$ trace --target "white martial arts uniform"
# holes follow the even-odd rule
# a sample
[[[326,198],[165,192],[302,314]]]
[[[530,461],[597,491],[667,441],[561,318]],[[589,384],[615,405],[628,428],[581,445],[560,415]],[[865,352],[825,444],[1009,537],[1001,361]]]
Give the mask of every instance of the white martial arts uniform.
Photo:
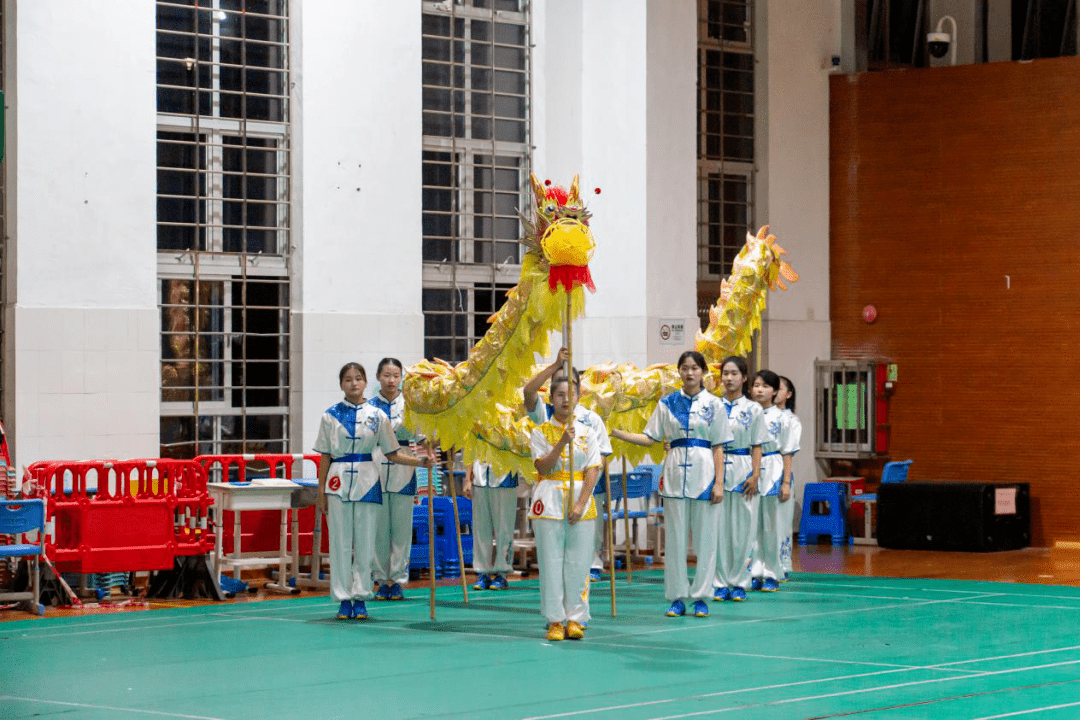
[[[539,477],[533,490],[529,515],[537,545],[541,590],[541,612],[548,624],[572,621],[586,625],[589,620],[589,572],[597,515],[595,503],[591,495],[581,520],[571,525],[566,518],[581,494],[586,470],[601,465],[598,440],[595,431],[576,423],[573,445],[573,499],[568,491],[571,480],[568,472],[566,449],[550,473]],[[566,426],[552,418],[531,432],[531,454],[534,461],[547,455],[558,441]]]
[[[718,514],[721,506],[710,503],[714,485],[722,471],[714,466],[714,447],[731,441],[732,437],[720,399],[703,389],[691,398],[681,390],[661,398],[643,433],[656,442],[668,441],[670,449],[665,456],[660,494],[664,497],[666,551],[664,567],[665,596],[669,600],[703,600],[711,596],[716,564]],[[691,533],[697,558],[693,583],[689,583],[686,562]]]
[[[381,411],[367,403],[358,406],[344,400],[326,410],[321,420],[314,451],[331,457],[325,489],[327,497],[327,519],[330,538],[331,592],[335,601],[371,599],[372,595],[372,569],[377,518],[382,499],[382,493],[378,470],[371,453],[377,445],[386,455],[397,451],[399,446],[391,430],[389,421]]]
[[[774,405],[763,410],[763,419],[769,438],[762,446],[762,457],[759,484],[760,503],[751,573],[753,578],[780,580],[783,576],[780,560],[780,541],[781,519],[779,496],[783,469],[781,450],[784,446],[790,422],[783,412]]]
[[[518,477],[514,472],[500,476],[493,474],[490,464],[475,461],[472,467],[473,570],[478,574],[505,575],[511,571],[512,545],[516,518]]]
[[[745,483],[752,473],[751,447],[765,443],[768,439],[761,406],[744,395],[733,401],[721,398],[733,438],[732,442],[725,446],[725,496],[720,512],[718,557],[716,584],[720,587],[749,589],[751,580],[750,569],[750,558],[756,533],[756,526],[760,495],[747,496],[743,493]]]
[[[598,512],[592,564],[590,569],[603,570],[604,564],[601,554],[604,541],[605,523],[602,519],[606,502],[608,476],[602,471],[594,491],[594,498]],[[598,437],[601,456],[606,458],[613,453],[610,438],[603,420],[598,414],[578,403],[574,409],[575,421],[592,429]],[[554,413],[551,405],[542,403],[538,400],[533,411],[528,412],[529,417],[538,425],[542,425]]]
[[[792,542],[795,501],[794,479],[792,475],[790,488],[791,496],[787,501],[780,503],[779,540],[781,565],[783,572],[781,579],[792,572]],[[788,422],[787,436],[786,441],[780,451],[782,456],[794,456],[800,449],[801,435],[802,431],[800,419],[790,410],[785,409],[783,412]]]
[[[390,462],[377,447],[373,457],[377,465],[384,495],[377,522],[373,569],[375,583],[404,585],[408,582],[412,539],[412,518],[417,486],[416,475],[413,467]],[[378,394],[367,402],[384,413],[399,444],[407,446],[415,437],[403,424],[405,405],[403,394],[399,393],[393,402]]]

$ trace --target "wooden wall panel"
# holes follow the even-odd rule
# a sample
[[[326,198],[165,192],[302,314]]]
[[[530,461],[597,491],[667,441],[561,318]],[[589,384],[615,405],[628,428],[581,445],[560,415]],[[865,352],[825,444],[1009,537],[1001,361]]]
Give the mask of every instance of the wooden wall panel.
[[[913,458],[912,477],[921,480],[1030,482],[1034,501],[1035,543],[1080,540],[1080,497],[1076,450],[1080,437],[1080,161],[1080,58],[1033,61],[831,77],[831,240],[830,279],[833,358],[883,358],[899,364],[899,380],[891,404],[891,458]],[[860,310],[870,303],[879,310],[874,324],[864,323]]]

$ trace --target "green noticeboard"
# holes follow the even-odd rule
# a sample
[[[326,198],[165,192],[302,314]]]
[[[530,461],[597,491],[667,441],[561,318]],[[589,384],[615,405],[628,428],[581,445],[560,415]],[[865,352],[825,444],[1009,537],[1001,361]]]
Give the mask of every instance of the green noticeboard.
[[[864,405],[866,386],[862,384],[840,384],[836,386],[836,428],[843,430],[860,430],[866,428],[866,414],[864,410],[861,419],[858,411]]]

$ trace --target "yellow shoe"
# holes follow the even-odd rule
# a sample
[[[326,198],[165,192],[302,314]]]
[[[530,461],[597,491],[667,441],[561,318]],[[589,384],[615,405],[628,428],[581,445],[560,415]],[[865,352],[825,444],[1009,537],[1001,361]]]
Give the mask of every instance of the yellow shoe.
[[[565,634],[563,625],[560,623],[552,623],[548,626],[547,635],[547,641],[561,641],[565,639]]]
[[[575,621],[568,621],[566,628],[566,636],[568,639],[575,640],[583,639],[585,630],[580,624]]]

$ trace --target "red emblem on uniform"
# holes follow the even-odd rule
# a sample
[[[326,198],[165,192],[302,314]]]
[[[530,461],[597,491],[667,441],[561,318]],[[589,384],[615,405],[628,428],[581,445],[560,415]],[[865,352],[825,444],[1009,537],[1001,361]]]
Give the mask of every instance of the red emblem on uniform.
[[[659,483],[658,488],[660,492],[662,492],[664,488],[664,479],[662,476],[659,481]]]
[[[334,476],[329,479],[328,484],[328,489],[335,492],[339,490],[341,486],[341,482],[339,476]]]
[[[532,514],[538,516],[542,515],[544,510],[544,506],[541,500],[537,500],[534,504],[532,508]]]

